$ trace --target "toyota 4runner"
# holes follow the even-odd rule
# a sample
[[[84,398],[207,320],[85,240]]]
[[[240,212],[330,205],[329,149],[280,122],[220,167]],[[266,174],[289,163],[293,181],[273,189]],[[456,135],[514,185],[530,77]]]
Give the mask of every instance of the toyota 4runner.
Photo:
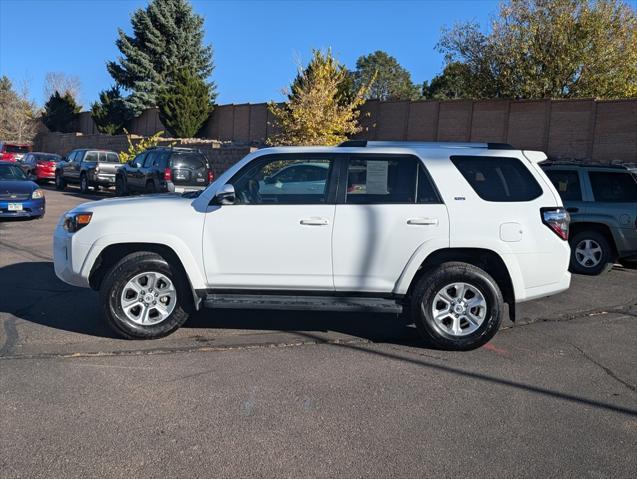
[[[486,343],[497,331],[507,302],[511,319],[515,318],[515,303],[562,292],[569,287],[568,213],[563,209],[559,194],[537,164],[547,158],[543,153],[517,150],[502,144],[387,142],[348,141],[337,147],[288,147],[263,149],[249,154],[203,191],[109,199],[83,204],[63,215],[54,234],[55,274],[69,284],[99,290],[103,315],[114,330],[126,338],[157,338],[171,333],[185,322],[190,312],[200,308],[308,309],[404,313],[416,323],[418,330],[438,347],[460,350],[472,349]]]

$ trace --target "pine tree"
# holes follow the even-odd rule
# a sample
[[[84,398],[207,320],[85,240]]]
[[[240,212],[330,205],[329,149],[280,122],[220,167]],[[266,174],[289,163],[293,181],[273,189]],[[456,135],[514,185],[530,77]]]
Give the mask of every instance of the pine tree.
[[[42,119],[43,123],[52,131],[65,133],[72,132],[76,125],[75,123],[82,108],[76,102],[72,95],[68,92],[63,95],[56,91],[45,104]]]
[[[119,87],[115,86],[110,89],[100,92],[99,97],[99,102],[93,102],[91,109],[91,114],[99,131],[106,134],[118,134],[122,133],[127,121],[130,119],[129,112],[120,91]]]
[[[330,49],[325,53],[315,49],[312,59],[307,67],[300,71],[288,95],[289,100],[283,107],[270,102],[269,107],[281,132],[268,140],[273,144],[302,145],[331,145],[336,144],[361,130],[358,121],[359,112],[357,108],[362,104],[366,90],[363,86],[352,94],[350,101],[345,101],[342,92],[342,86],[348,71],[333,57]]]
[[[170,80],[158,94],[159,117],[163,124],[172,135],[182,138],[194,137],[208,118],[212,110],[212,97],[209,85],[189,68],[181,68],[172,71],[169,76]]]
[[[132,92],[126,100],[126,105],[134,115],[139,115],[145,109],[157,106],[157,95],[164,85],[167,74],[174,68],[183,67],[191,69],[199,78],[206,80],[213,71],[212,47],[203,45],[204,30],[202,17],[194,13],[188,0],[151,0],[146,9],[139,9],[134,12],[131,19],[133,35],[128,37],[120,28],[116,45],[122,54],[117,61],[108,62],[107,69],[118,85]],[[210,83],[209,88],[214,100],[214,83]]]
[[[418,87],[412,81],[410,73],[398,63],[397,59],[385,52],[380,50],[368,55],[359,57],[356,63],[356,69],[353,73],[354,79],[354,85],[359,88],[364,85],[369,85],[367,99],[390,100],[410,100],[417,99],[420,95]]]

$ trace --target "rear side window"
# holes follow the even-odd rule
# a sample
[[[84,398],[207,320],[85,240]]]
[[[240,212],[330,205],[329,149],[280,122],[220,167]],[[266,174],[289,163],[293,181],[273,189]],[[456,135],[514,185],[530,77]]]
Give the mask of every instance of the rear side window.
[[[597,172],[589,171],[589,175],[594,197],[596,201],[605,202],[637,202],[637,181],[630,173],[612,172]]]
[[[346,204],[382,204],[415,203],[416,195],[416,183],[418,163],[416,158],[395,158],[379,157],[375,158],[358,159],[353,158],[348,161],[346,199]]]
[[[550,170],[545,172],[558,192],[563,201],[581,201],[582,199],[581,189],[578,172],[573,170]]]
[[[542,189],[533,176],[521,161],[515,158],[472,156],[450,156],[452,162],[482,200],[494,202],[520,202],[533,200],[542,194]]]

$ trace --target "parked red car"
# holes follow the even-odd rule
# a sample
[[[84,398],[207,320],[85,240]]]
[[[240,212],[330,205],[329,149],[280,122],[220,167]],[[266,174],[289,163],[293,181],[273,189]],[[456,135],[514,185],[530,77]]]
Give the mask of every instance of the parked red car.
[[[62,157],[56,154],[34,152],[32,153],[27,153],[19,163],[21,167],[27,176],[32,175],[36,181],[55,181],[55,171],[57,163],[61,161]]]
[[[0,142],[0,161],[6,161],[15,162],[21,160],[25,155],[31,151],[31,146],[27,144],[10,143],[6,142]]]

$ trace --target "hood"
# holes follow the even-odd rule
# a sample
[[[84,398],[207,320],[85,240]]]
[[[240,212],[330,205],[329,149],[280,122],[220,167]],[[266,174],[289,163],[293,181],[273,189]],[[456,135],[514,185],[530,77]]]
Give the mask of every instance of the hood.
[[[72,211],[112,212],[118,215],[125,216],[138,216],[142,214],[163,214],[168,210],[172,210],[175,208],[181,208],[189,205],[193,202],[193,198],[184,198],[180,194],[172,193],[159,193],[139,196],[108,198],[81,204],[74,208]]]
[[[9,194],[29,194],[38,188],[38,185],[31,181],[23,180],[0,180],[0,195]]]

